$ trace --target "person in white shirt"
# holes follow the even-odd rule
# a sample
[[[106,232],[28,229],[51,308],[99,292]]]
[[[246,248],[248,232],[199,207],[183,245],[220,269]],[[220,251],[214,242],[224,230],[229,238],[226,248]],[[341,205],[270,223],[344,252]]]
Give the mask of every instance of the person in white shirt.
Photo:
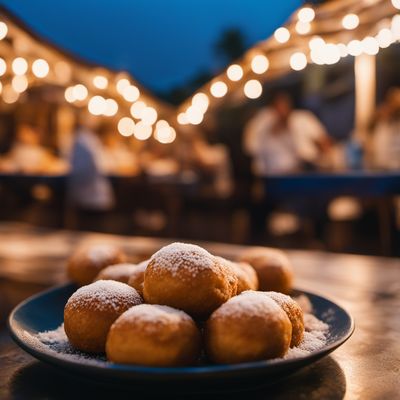
[[[299,171],[305,163],[313,165],[318,164],[321,153],[329,147],[329,139],[323,126],[317,118],[310,111],[293,109],[292,100],[286,93],[280,92],[273,97],[271,106],[261,110],[249,122],[245,128],[243,145],[245,151],[252,159],[252,165],[253,173],[258,176],[265,176],[271,174],[283,174]]]
[[[102,162],[104,149],[99,138],[93,131],[97,128],[96,123],[91,116],[86,116],[83,120],[86,125],[80,124],[77,128],[75,134],[75,140],[72,147],[70,157],[70,163],[71,167],[70,172],[68,188],[68,197],[70,202],[77,208],[90,211],[106,211],[112,209],[114,205],[114,193],[109,179],[105,176],[106,172],[103,169]]]

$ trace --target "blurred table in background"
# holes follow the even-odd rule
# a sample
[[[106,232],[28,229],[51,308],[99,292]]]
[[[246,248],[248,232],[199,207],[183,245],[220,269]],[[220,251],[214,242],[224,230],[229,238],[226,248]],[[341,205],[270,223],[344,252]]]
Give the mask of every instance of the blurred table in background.
[[[308,202],[311,209],[320,205],[327,205],[329,201],[342,196],[349,196],[361,199],[367,199],[373,201],[377,208],[379,219],[379,235],[381,243],[382,255],[390,255],[392,243],[391,233],[394,219],[394,207],[393,200],[395,196],[400,195],[400,172],[358,170],[360,171],[328,172],[313,172],[281,175],[279,174],[266,176],[263,180],[266,199],[277,202],[286,200]]]
[[[356,329],[350,340],[328,357],[309,367],[303,369],[283,381],[271,386],[264,385],[236,392],[233,387],[225,394],[209,392],[205,394],[194,393],[159,393],[155,387],[153,393],[141,393],[139,387],[132,388],[132,392],[114,387],[108,387],[84,381],[37,361],[17,347],[11,340],[4,324],[10,309],[28,296],[52,285],[65,282],[64,268],[66,259],[80,241],[106,241],[121,245],[132,259],[144,258],[166,243],[165,239],[129,237],[90,233],[40,229],[21,224],[9,224],[1,223],[0,228],[0,398],[4,399],[131,398],[138,395],[144,398],[181,398],[187,399],[220,398],[224,396],[234,399],[252,398],[291,399],[295,398],[318,399],[395,399],[400,392],[399,368],[400,362],[400,319],[398,314],[400,307],[400,260],[396,259],[302,251],[287,251],[295,269],[297,287],[327,296],[346,308],[355,317]],[[243,246],[200,242],[212,252],[227,257],[234,257],[243,250]]]

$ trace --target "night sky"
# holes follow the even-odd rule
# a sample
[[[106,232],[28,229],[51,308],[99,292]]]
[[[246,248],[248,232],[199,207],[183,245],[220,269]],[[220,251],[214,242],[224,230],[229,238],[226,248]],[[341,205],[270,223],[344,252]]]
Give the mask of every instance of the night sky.
[[[202,69],[210,70],[216,73],[221,66],[215,56],[213,45],[223,31],[228,28],[237,27],[245,34],[248,47],[269,36],[302,2],[298,0],[267,1],[262,0],[64,0],[0,0],[0,4],[4,5],[38,33],[66,49],[88,60],[119,70],[127,70],[140,82],[155,91],[162,91],[182,84]]]

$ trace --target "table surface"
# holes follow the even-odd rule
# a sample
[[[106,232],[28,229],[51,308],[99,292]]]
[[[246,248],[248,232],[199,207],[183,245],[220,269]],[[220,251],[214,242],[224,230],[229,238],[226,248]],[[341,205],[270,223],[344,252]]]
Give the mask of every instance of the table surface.
[[[356,329],[350,340],[332,354],[316,363],[299,371],[282,382],[224,394],[211,392],[206,394],[192,393],[179,394],[173,393],[137,393],[138,388],[127,389],[103,386],[80,380],[61,371],[36,360],[13,343],[4,324],[10,308],[29,295],[55,284],[65,282],[64,269],[65,260],[77,243],[83,241],[100,240],[118,243],[125,248],[132,259],[136,257],[143,258],[164,244],[165,240],[136,237],[125,237],[97,234],[42,230],[19,224],[0,224],[0,399],[134,398],[222,398],[227,396],[231,398],[280,399],[391,399],[400,398],[400,260],[394,259],[303,251],[287,251],[295,267],[297,287],[319,293],[332,299],[347,309],[355,317]],[[242,250],[241,246],[207,243],[206,247],[212,252],[233,257]]]

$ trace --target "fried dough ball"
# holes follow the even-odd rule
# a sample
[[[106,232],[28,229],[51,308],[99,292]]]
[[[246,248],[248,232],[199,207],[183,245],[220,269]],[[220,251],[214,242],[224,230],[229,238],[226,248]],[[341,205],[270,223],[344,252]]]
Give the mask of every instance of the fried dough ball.
[[[101,270],[108,266],[125,262],[126,256],[116,245],[101,243],[103,244],[94,244],[80,248],[71,256],[68,262],[67,269],[68,275],[71,280],[81,286],[86,285],[92,282]]]
[[[237,279],[232,270],[223,264],[215,257],[199,246],[181,243],[174,243],[162,248],[152,256],[144,274],[144,297],[147,302],[153,304],[163,304],[180,309],[193,316],[201,318],[207,318],[209,314],[230,298],[236,294],[237,288]]]
[[[191,317],[184,312],[167,306],[143,304],[132,308],[121,315],[112,325],[108,335],[106,346],[106,352],[108,360],[118,363],[164,367],[181,366],[194,363],[199,356],[201,339],[199,331]]]
[[[145,260],[138,264],[137,264],[135,269],[132,273],[129,279],[128,284],[134,288],[143,296],[143,294],[144,274],[149,262],[149,260]]]
[[[107,335],[111,325],[120,315],[131,307],[142,303],[142,299],[135,289],[123,283],[109,280],[99,280],[89,285],[79,288],[69,299],[64,310],[64,328],[67,336],[72,346],[77,349],[85,352],[94,353],[101,353],[105,351],[105,346]]]
[[[286,313],[292,325],[292,337],[290,347],[294,347],[299,345],[303,339],[304,333],[304,323],[303,312],[301,308],[298,303],[289,296],[276,292],[265,292],[265,294],[275,301]]]
[[[240,261],[249,263],[257,272],[259,283],[259,290],[266,291],[274,291],[288,294],[291,292],[293,283],[293,269],[289,260],[285,253],[280,250],[260,247],[261,248],[256,248],[250,249],[241,254],[239,258]]]
[[[238,280],[237,295],[244,291],[249,290],[257,290],[259,285],[258,284],[258,279],[257,274],[253,267],[249,264],[244,262],[233,262],[229,260],[225,259],[221,257],[217,257],[217,259],[232,269],[234,273]]]
[[[213,313],[206,324],[206,350],[210,359],[216,363],[233,364],[282,357],[288,350],[291,340],[292,327],[289,318],[277,303],[263,293],[254,291],[246,291],[230,299]]]
[[[128,282],[131,276],[136,270],[138,266],[135,264],[123,263],[111,265],[101,270],[97,276],[96,275],[95,281],[100,280],[112,280],[117,281],[128,284]]]

